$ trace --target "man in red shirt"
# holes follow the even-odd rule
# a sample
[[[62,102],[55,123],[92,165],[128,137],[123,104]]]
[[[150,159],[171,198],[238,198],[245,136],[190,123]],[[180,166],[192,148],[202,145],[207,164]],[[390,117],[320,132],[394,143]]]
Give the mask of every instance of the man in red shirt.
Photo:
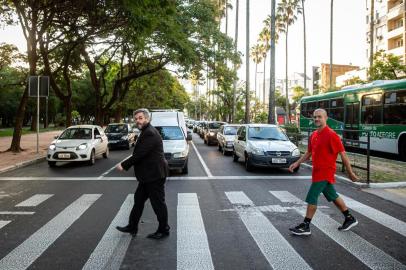
[[[357,225],[358,221],[350,213],[342,198],[338,196],[334,187],[337,156],[339,153],[344,164],[349,177],[353,181],[357,181],[358,177],[353,172],[348,158],[340,138],[334,131],[327,126],[327,112],[323,109],[316,109],[313,114],[314,123],[317,128],[310,137],[307,152],[301,158],[290,166],[289,169],[292,173],[295,168],[299,167],[302,162],[312,157],[313,170],[312,171],[312,184],[306,198],[308,204],[305,218],[303,222],[297,226],[289,229],[294,235],[311,235],[310,223],[317,209],[317,203],[320,193],[323,193],[327,200],[333,202],[343,214],[345,218],[343,225],[338,228],[338,230],[346,231]]]

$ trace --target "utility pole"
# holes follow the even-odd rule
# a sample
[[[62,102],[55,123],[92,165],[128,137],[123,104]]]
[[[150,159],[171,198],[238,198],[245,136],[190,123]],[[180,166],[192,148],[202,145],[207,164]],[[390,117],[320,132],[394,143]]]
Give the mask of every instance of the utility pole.
[[[333,61],[333,0],[331,0],[331,4],[330,27],[330,71],[329,75],[330,83],[330,89],[334,88],[333,87],[332,77]]]

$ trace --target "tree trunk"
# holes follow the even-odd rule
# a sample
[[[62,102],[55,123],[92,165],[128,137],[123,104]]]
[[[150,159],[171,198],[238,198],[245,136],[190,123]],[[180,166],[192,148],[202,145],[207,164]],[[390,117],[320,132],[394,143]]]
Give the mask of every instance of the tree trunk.
[[[288,27],[287,25],[286,34],[286,40],[285,47],[286,45],[285,51],[286,63],[285,70],[286,96],[286,108],[287,122],[290,123],[290,112],[289,103],[288,90],[289,92],[288,85]]]
[[[304,89],[306,92],[307,86],[307,67],[306,69],[307,62],[307,58],[306,37],[306,26],[305,13],[304,0],[302,0],[302,10],[303,22],[303,26],[304,44]]]
[[[31,125],[30,130],[36,132],[37,130],[37,117],[36,112],[32,114],[31,119]]]
[[[64,101],[64,105],[66,117],[65,126],[68,127],[72,125],[72,110],[71,97],[69,96],[65,98],[64,97],[63,103]]]
[[[255,83],[254,90],[255,92],[254,97],[257,98],[257,70],[258,64],[256,61],[255,70]]]
[[[266,75],[266,60],[267,56],[265,52],[264,59],[264,69],[263,73],[264,71],[263,76],[263,103],[264,105],[266,100],[265,97],[265,91]]]

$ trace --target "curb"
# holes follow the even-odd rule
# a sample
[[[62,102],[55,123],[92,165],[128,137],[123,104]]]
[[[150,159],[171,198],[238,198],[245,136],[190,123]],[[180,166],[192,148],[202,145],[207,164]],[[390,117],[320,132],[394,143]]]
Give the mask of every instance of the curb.
[[[354,182],[347,178],[346,177],[335,174],[336,179],[346,184],[348,184],[358,188],[374,188],[378,189],[395,188],[399,188],[406,187],[406,182],[400,182],[380,183],[370,183],[370,184]],[[301,165],[308,168],[312,169],[312,165],[311,165],[303,163]]]
[[[46,155],[45,155],[29,160],[18,163],[17,163],[14,165],[2,168],[0,168],[0,173],[3,173],[8,172],[14,170],[18,168],[20,168],[33,164],[41,162],[45,160],[46,160]]]

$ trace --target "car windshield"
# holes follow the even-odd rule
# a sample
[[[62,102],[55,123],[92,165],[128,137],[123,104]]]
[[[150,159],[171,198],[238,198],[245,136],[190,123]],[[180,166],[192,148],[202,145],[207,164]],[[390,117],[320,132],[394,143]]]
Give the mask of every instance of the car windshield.
[[[128,128],[127,125],[108,125],[105,131],[107,133],[126,133],[128,132]]]
[[[68,128],[70,129],[67,129],[57,138],[61,140],[74,139],[92,139],[92,129],[90,128]]]
[[[287,137],[279,128],[275,127],[250,127],[249,130],[248,135],[249,139],[254,140],[274,140],[287,141],[288,139]]]
[[[183,140],[184,138],[184,136],[180,127],[155,127],[159,132],[163,140]]]
[[[209,129],[218,129],[224,124],[220,123],[214,122],[216,123],[209,123]]]
[[[224,135],[236,135],[237,133],[238,127],[233,127],[229,126],[231,127],[225,127],[224,130]]]

